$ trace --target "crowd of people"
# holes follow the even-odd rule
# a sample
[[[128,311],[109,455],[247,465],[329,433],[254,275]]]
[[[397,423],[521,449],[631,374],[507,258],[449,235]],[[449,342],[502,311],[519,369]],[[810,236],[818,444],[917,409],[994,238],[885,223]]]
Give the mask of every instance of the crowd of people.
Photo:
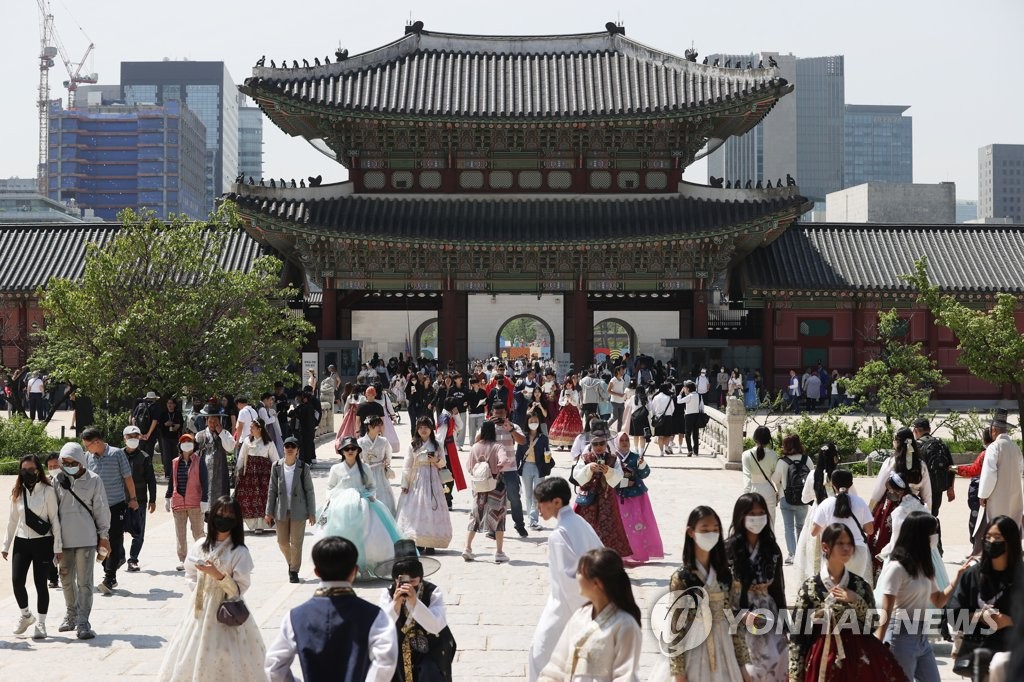
[[[452,500],[462,490],[471,496],[462,559],[508,563],[507,516],[518,537],[546,529],[550,590],[526,661],[529,680],[640,680],[641,616],[627,569],[664,558],[664,544],[646,483],[653,471],[647,455],[699,454],[704,404],[747,391],[742,373],[700,371],[681,381],[671,366],[627,358],[558,376],[551,365],[479,363],[465,375],[375,358],[351,384],[343,384],[331,367],[323,383],[314,376],[290,399],[281,384],[254,402],[229,396],[193,405],[187,416],[177,402],[149,392],[133,411],[121,444],[109,444],[95,427],[46,457],[22,456],[3,547],[21,613],[14,634],[45,639],[50,588],[62,587],[66,612],[58,629],[91,640],[93,591],[116,595],[118,571],[139,572],[147,517],[157,509],[156,447],[167,479],[164,507],[174,517],[177,565],[191,594],[159,668],[161,680],[200,680],[216,669],[224,679],[289,679],[296,659],[306,679],[324,679],[341,668],[353,679],[449,680],[457,643],[447,621],[443,590],[426,579],[441,567],[433,555],[456,542]],[[972,665],[975,650],[991,652],[989,680],[1007,679],[1015,627],[1011,596],[1020,588],[1024,461],[1002,410],[990,424],[987,448],[973,465],[957,467],[924,418],[899,431],[867,497],[860,497],[833,444],[809,454],[794,433],[777,444],[764,427],[753,432],[754,447],[742,454],[743,485],[724,525],[715,509],[700,504],[686,518],[681,565],[669,577],[670,594],[691,595],[671,603],[659,639],[664,657],[647,679],[702,681],[760,680],[939,679],[927,624],[931,608],[969,613],[968,619],[942,619],[939,633],[957,639],[956,668]],[[269,649],[244,601],[254,566],[245,535],[275,532],[289,581],[299,583],[306,527],[312,527],[314,572],[321,582],[313,597],[287,613]],[[937,517],[942,496],[953,502],[955,475],[977,477],[978,516],[969,530],[973,552],[953,576],[946,573]],[[324,499],[317,501],[312,474],[321,394],[327,381],[340,417]],[[364,578],[387,581],[375,603],[357,597],[353,585]],[[807,615],[807,627],[773,627],[785,611]],[[403,454],[396,434],[406,410],[412,441]],[[798,579],[795,604],[786,598],[784,566]],[[848,626],[865,622],[872,608],[883,614],[872,630]],[[30,571],[38,599],[32,612],[27,588]],[[96,560],[101,560],[103,579],[94,585]],[[781,515],[783,541],[774,533]],[[977,634],[980,620],[994,626]]]

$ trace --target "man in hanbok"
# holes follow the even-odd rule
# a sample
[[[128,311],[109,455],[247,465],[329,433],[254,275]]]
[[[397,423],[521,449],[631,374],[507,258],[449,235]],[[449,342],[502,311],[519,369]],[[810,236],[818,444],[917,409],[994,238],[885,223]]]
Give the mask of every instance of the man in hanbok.
[[[1007,410],[999,409],[991,423],[991,433],[994,442],[986,448],[979,485],[978,495],[986,521],[975,526],[975,553],[979,555],[985,530],[997,516],[1005,515],[1016,521],[1020,527],[1024,510],[1024,489],[1022,489],[1022,476],[1024,468],[1021,449],[1008,435],[1009,425],[1007,419]]]
[[[221,412],[215,401],[209,401],[199,414],[206,419],[206,427],[195,435],[195,443],[200,455],[205,459],[209,478],[209,500],[214,501],[220,497],[230,494],[230,486],[228,453],[233,453],[236,443],[231,434],[223,428]]]
[[[543,520],[558,519],[548,541],[548,557],[550,574],[551,590],[535,632],[529,655],[529,681],[535,682],[552,655],[561,634],[573,613],[584,605],[584,598],[580,595],[576,577],[579,558],[589,551],[603,546],[596,533],[588,522],[576,514],[570,506],[571,492],[568,482],[562,478],[550,477],[538,483],[533,491]]]

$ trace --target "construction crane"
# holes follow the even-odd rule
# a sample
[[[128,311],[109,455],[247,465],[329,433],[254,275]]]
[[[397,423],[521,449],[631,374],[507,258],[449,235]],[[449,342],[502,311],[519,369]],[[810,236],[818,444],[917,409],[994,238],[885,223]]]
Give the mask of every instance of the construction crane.
[[[37,174],[39,193],[47,195],[48,129],[48,115],[50,100],[49,71],[55,64],[54,58],[60,56],[70,78],[62,83],[68,89],[68,108],[74,108],[76,91],[79,84],[94,84],[98,82],[97,73],[81,74],[82,68],[95,47],[91,41],[79,62],[72,62],[56,30],[53,14],[50,9],[48,0],[37,0],[40,16],[40,47],[39,64],[40,72],[38,100],[39,116],[39,141]]]

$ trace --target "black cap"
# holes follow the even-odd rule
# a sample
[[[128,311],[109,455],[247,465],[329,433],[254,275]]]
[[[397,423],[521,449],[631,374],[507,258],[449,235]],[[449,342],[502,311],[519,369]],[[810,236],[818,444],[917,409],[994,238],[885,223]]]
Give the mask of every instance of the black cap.
[[[297,447],[299,446],[299,441],[295,436],[290,436],[284,439],[283,444],[285,446],[293,444]]]
[[[491,408],[492,411],[497,410],[503,410],[508,409],[506,405],[503,401],[497,400],[492,403]]]

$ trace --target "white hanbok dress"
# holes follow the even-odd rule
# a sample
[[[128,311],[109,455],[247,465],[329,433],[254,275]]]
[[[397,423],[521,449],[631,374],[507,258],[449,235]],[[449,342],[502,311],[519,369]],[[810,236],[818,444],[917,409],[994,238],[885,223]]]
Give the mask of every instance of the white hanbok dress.
[[[265,645],[253,614],[240,626],[226,626],[217,620],[218,607],[226,599],[234,599],[244,595],[250,585],[253,563],[250,553],[244,545],[233,548],[231,538],[216,543],[208,552],[202,549],[205,537],[192,543],[184,563],[186,579],[191,593],[184,598],[185,612],[167,647],[157,678],[163,682],[199,682],[213,679],[244,682],[265,679],[263,668]],[[217,582],[208,575],[197,571],[196,563],[199,559],[207,561],[226,576]]]
[[[373,439],[366,435],[359,438],[357,442],[362,449],[360,456],[364,464],[370,468],[374,480],[376,496],[388,509],[393,516],[397,517],[397,505],[388,475],[391,470],[392,449],[389,441],[383,435]]]
[[[450,517],[438,469],[427,460],[429,455],[444,456],[439,451],[435,452],[433,444],[428,441],[416,449],[410,448],[405,458],[401,484],[403,491],[398,500],[398,528],[404,536],[413,538],[418,547],[445,548],[449,546],[453,533]]]
[[[643,637],[641,628],[632,615],[609,603],[593,618],[590,603],[582,607],[573,614],[561,635],[549,661],[539,676],[539,682],[639,682],[640,654]]]

